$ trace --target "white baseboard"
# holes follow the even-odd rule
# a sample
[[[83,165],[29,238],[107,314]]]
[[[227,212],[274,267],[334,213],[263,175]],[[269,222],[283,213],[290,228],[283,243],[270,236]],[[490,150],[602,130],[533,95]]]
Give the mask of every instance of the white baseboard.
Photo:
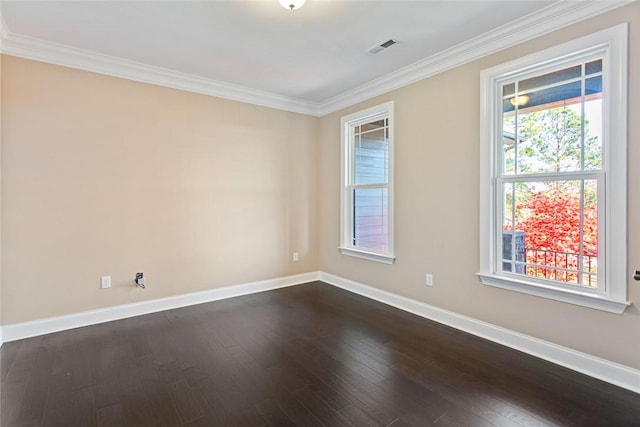
[[[491,324],[350,280],[324,272],[311,272],[303,274],[232,286],[102,309],[14,324],[6,325],[0,328],[0,346],[5,342],[131,317],[249,294],[320,280],[332,285],[386,304],[515,349],[640,394],[640,371],[632,368]]]
[[[319,279],[319,271],[238,285],[185,294],[164,298],[122,305],[101,309],[13,324],[5,325],[1,328],[0,336],[7,342],[70,329],[172,309],[214,301],[254,293],[315,281]]]
[[[320,272],[319,280],[417,315],[452,327],[526,353],[629,390],[640,394],[640,370],[629,367],[568,348],[462,315],[353,281],[324,272]]]

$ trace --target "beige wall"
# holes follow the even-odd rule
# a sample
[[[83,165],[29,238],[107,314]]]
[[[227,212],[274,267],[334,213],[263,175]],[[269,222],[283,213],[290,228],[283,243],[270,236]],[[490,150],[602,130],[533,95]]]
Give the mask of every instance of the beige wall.
[[[624,315],[616,315],[482,285],[475,275],[479,267],[478,219],[479,191],[479,74],[482,69],[630,20],[629,143],[629,195],[640,194],[640,116],[640,19],[640,2],[446,72],[377,98],[322,118],[320,122],[319,182],[320,268],[325,271],[533,336],[640,369],[640,313],[634,304]],[[387,265],[339,255],[339,164],[340,152],[339,120],[340,116],[390,100],[395,101],[395,214],[396,264]],[[640,267],[640,202],[637,197],[629,197],[629,269]],[[632,301],[640,302],[640,284],[629,278],[629,294]],[[434,273],[434,287],[423,285],[426,272]]]
[[[7,324],[317,270],[316,181],[317,118],[194,94],[11,57],[2,56],[2,215],[3,219],[2,324]],[[148,277],[146,291],[133,287],[133,275],[141,270]],[[99,281],[101,275],[112,275],[112,289],[100,290]],[[292,251],[300,251],[300,262],[291,262]]]

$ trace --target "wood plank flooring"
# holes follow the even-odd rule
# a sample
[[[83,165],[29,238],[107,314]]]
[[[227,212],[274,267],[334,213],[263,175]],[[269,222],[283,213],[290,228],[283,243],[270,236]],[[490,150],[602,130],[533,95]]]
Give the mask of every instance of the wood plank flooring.
[[[319,282],[302,285],[87,327],[4,344],[0,351],[0,419],[2,427],[25,426],[375,426],[640,426],[640,396],[594,379]]]

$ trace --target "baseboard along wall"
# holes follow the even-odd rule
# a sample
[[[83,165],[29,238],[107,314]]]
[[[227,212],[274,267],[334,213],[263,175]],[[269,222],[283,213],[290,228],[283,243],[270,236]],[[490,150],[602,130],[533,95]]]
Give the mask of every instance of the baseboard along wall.
[[[434,306],[382,290],[325,272],[311,272],[303,274],[179,295],[171,297],[123,305],[33,321],[7,325],[0,328],[0,346],[5,342],[136,316],[229,298],[306,283],[318,280],[394,307],[523,352],[632,391],[640,394],[640,370],[629,367],[488,323]]]
[[[318,280],[319,272],[312,272],[255,282],[178,295],[165,298],[144,301],[66,315],[7,325],[3,325],[1,334],[6,342],[37,336],[60,331],[132,317],[229,298],[301,284]]]

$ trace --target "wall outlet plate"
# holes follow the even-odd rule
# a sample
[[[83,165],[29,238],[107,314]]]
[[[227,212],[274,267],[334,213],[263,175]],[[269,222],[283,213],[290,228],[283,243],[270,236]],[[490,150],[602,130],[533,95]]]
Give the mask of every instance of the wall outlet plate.
[[[433,286],[433,275],[428,273],[425,276],[425,284],[428,286]]]
[[[101,279],[101,287],[102,289],[106,289],[111,287],[111,276],[102,276]]]

